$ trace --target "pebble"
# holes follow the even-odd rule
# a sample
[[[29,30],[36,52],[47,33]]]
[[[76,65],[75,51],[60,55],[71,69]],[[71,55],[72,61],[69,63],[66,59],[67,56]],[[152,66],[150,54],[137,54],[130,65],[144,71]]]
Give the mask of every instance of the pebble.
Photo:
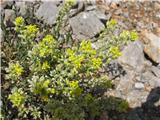
[[[139,82],[135,83],[135,88],[138,89],[143,89],[144,88],[144,84]]]

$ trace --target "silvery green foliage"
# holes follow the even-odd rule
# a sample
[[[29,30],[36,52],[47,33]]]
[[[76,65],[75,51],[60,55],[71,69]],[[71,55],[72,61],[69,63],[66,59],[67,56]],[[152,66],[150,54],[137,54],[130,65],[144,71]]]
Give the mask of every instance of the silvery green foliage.
[[[103,61],[104,57],[100,52],[93,48],[90,40],[82,40],[82,42],[73,44],[72,47],[64,47],[66,43],[61,44],[60,45],[58,41],[59,37],[58,33],[62,23],[62,19],[69,10],[72,4],[72,2],[66,3],[59,16],[57,19],[57,25],[55,29],[56,31],[55,35],[49,34],[45,34],[43,38],[39,41],[34,41],[40,31],[39,27],[33,24],[27,25],[26,26],[25,21],[22,17],[17,17],[15,21],[15,31],[17,32],[17,36],[16,36],[19,41],[12,45],[15,51],[15,57],[9,62],[9,66],[6,67],[6,71],[5,75],[9,84],[9,93],[7,93],[7,98],[11,103],[11,113],[16,115],[9,117],[4,117],[7,119],[41,119],[39,120],[49,119],[60,120],[58,119],[67,120],[83,120],[91,118],[99,117],[101,113],[105,108],[106,104],[100,104],[107,98],[103,99],[103,94],[106,89],[112,87],[112,82],[108,80],[108,78],[104,70],[103,65]],[[120,54],[119,48],[115,44],[111,43],[109,45],[111,46],[110,51],[108,58],[117,58]],[[123,111],[125,111],[127,107],[127,103],[123,102],[126,104],[116,104],[117,107],[111,108],[111,110],[116,110],[121,111],[121,106]],[[107,105],[108,109],[110,109],[111,105]],[[112,25],[108,29],[113,29]],[[13,113],[15,109],[18,113]],[[112,24],[114,25],[114,20]]]

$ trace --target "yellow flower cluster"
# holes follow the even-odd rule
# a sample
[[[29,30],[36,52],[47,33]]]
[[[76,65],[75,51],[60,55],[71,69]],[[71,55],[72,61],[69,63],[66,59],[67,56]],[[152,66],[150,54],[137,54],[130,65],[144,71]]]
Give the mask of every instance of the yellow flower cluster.
[[[18,107],[19,107],[24,103],[25,99],[25,97],[23,91],[20,89],[16,90],[14,90],[13,89],[12,94],[9,95],[8,99],[10,99],[13,104],[13,106]]]
[[[11,63],[9,66],[9,73],[11,76],[18,77],[22,75],[23,71],[23,67],[17,62],[18,63],[13,64],[15,63]]]
[[[41,57],[45,57],[51,55],[53,52],[53,46],[55,45],[55,41],[53,37],[54,36],[48,35],[47,35],[41,40],[43,41],[41,41],[36,45],[34,47],[32,51],[32,54],[37,55]]]
[[[106,23],[106,25],[109,29],[113,29],[117,24],[117,21],[114,19],[112,19]]]
[[[18,26],[22,26],[20,25],[24,24],[24,20],[23,17],[17,17],[15,20],[15,25]]]
[[[124,39],[128,39],[132,41],[138,40],[138,35],[136,31],[132,31],[124,30],[123,31],[120,35],[121,38]]]
[[[36,34],[38,31],[39,30],[36,25],[30,25],[26,26],[26,33],[29,35]]]
[[[70,89],[69,92],[72,97],[74,96],[78,96],[81,95],[82,91],[83,90],[79,87],[79,83],[78,80],[73,80],[75,81],[66,81],[66,82]]]
[[[76,69],[81,67],[82,61],[84,60],[84,56],[82,55],[76,55],[74,51],[72,49],[68,49],[67,48],[66,53],[69,57],[68,60],[74,65]]]
[[[80,45],[80,51],[84,53],[92,55],[96,55],[96,50],[93,49],[90,41],[89,40],[87,41],[83,40]]]
[[[46,62],[43,62],[42,66],[42,70],[46,70],[45,71],[49,69],[50,67],[49,63],[47,62],[49,61],[44,61]]]
[[[122,55],[122,54],[119,48],[117,47],[111,47],[109,50],[109,52],[111,55],[113,59],[115,59]]]
[[[91,59],[93,66],[95,69],[99,69],[102,64],[102,59],[100,58],[95,58]]]

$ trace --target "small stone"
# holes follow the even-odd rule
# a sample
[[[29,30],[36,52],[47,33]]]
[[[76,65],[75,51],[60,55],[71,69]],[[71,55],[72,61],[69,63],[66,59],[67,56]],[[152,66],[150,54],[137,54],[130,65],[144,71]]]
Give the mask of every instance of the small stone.
[[[138,89],[143,89],[144,88],[144,84],[139,82],[135,83],[135,88]]]
[[[15,11],[14,11],[10,9],[5,9],[5,11],[4,24],[8,27],[12,27],[14,25],[13,22],[15,20],[16,14],[15,16]]]

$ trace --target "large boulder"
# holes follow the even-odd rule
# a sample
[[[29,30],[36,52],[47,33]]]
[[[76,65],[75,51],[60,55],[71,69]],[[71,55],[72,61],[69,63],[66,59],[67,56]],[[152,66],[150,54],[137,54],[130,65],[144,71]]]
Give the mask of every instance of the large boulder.
[[[104,29],[104,25],[103,24],[98,18],[95,14],[87,12],[83,12],[81,13],[80,13],[76,16],[71,18],[69,21],[70,24],[72,28],[73,32],[74,38],[79,40],[92,38],[96,35],[103,29]]]
[[[56,17],[59,11],[59,7],[57,5],[56,0],[55,2],[51,1],[47,1],[43,2],[35,13],[35,15],[38,19],[43,20],[43,22],[49,25],[53,25],[55,23],[56,19]]]
[[[141,41],[136,41],[131,43],[127,46],[126,46],[122,52],[122,56],[120,56],[118,60],[121,65],[125,68],[131,70],[133,70],[139,72],[143,71],[148,64],[149,62],[145,60],[144,54],[143,51],[143,45]]]

